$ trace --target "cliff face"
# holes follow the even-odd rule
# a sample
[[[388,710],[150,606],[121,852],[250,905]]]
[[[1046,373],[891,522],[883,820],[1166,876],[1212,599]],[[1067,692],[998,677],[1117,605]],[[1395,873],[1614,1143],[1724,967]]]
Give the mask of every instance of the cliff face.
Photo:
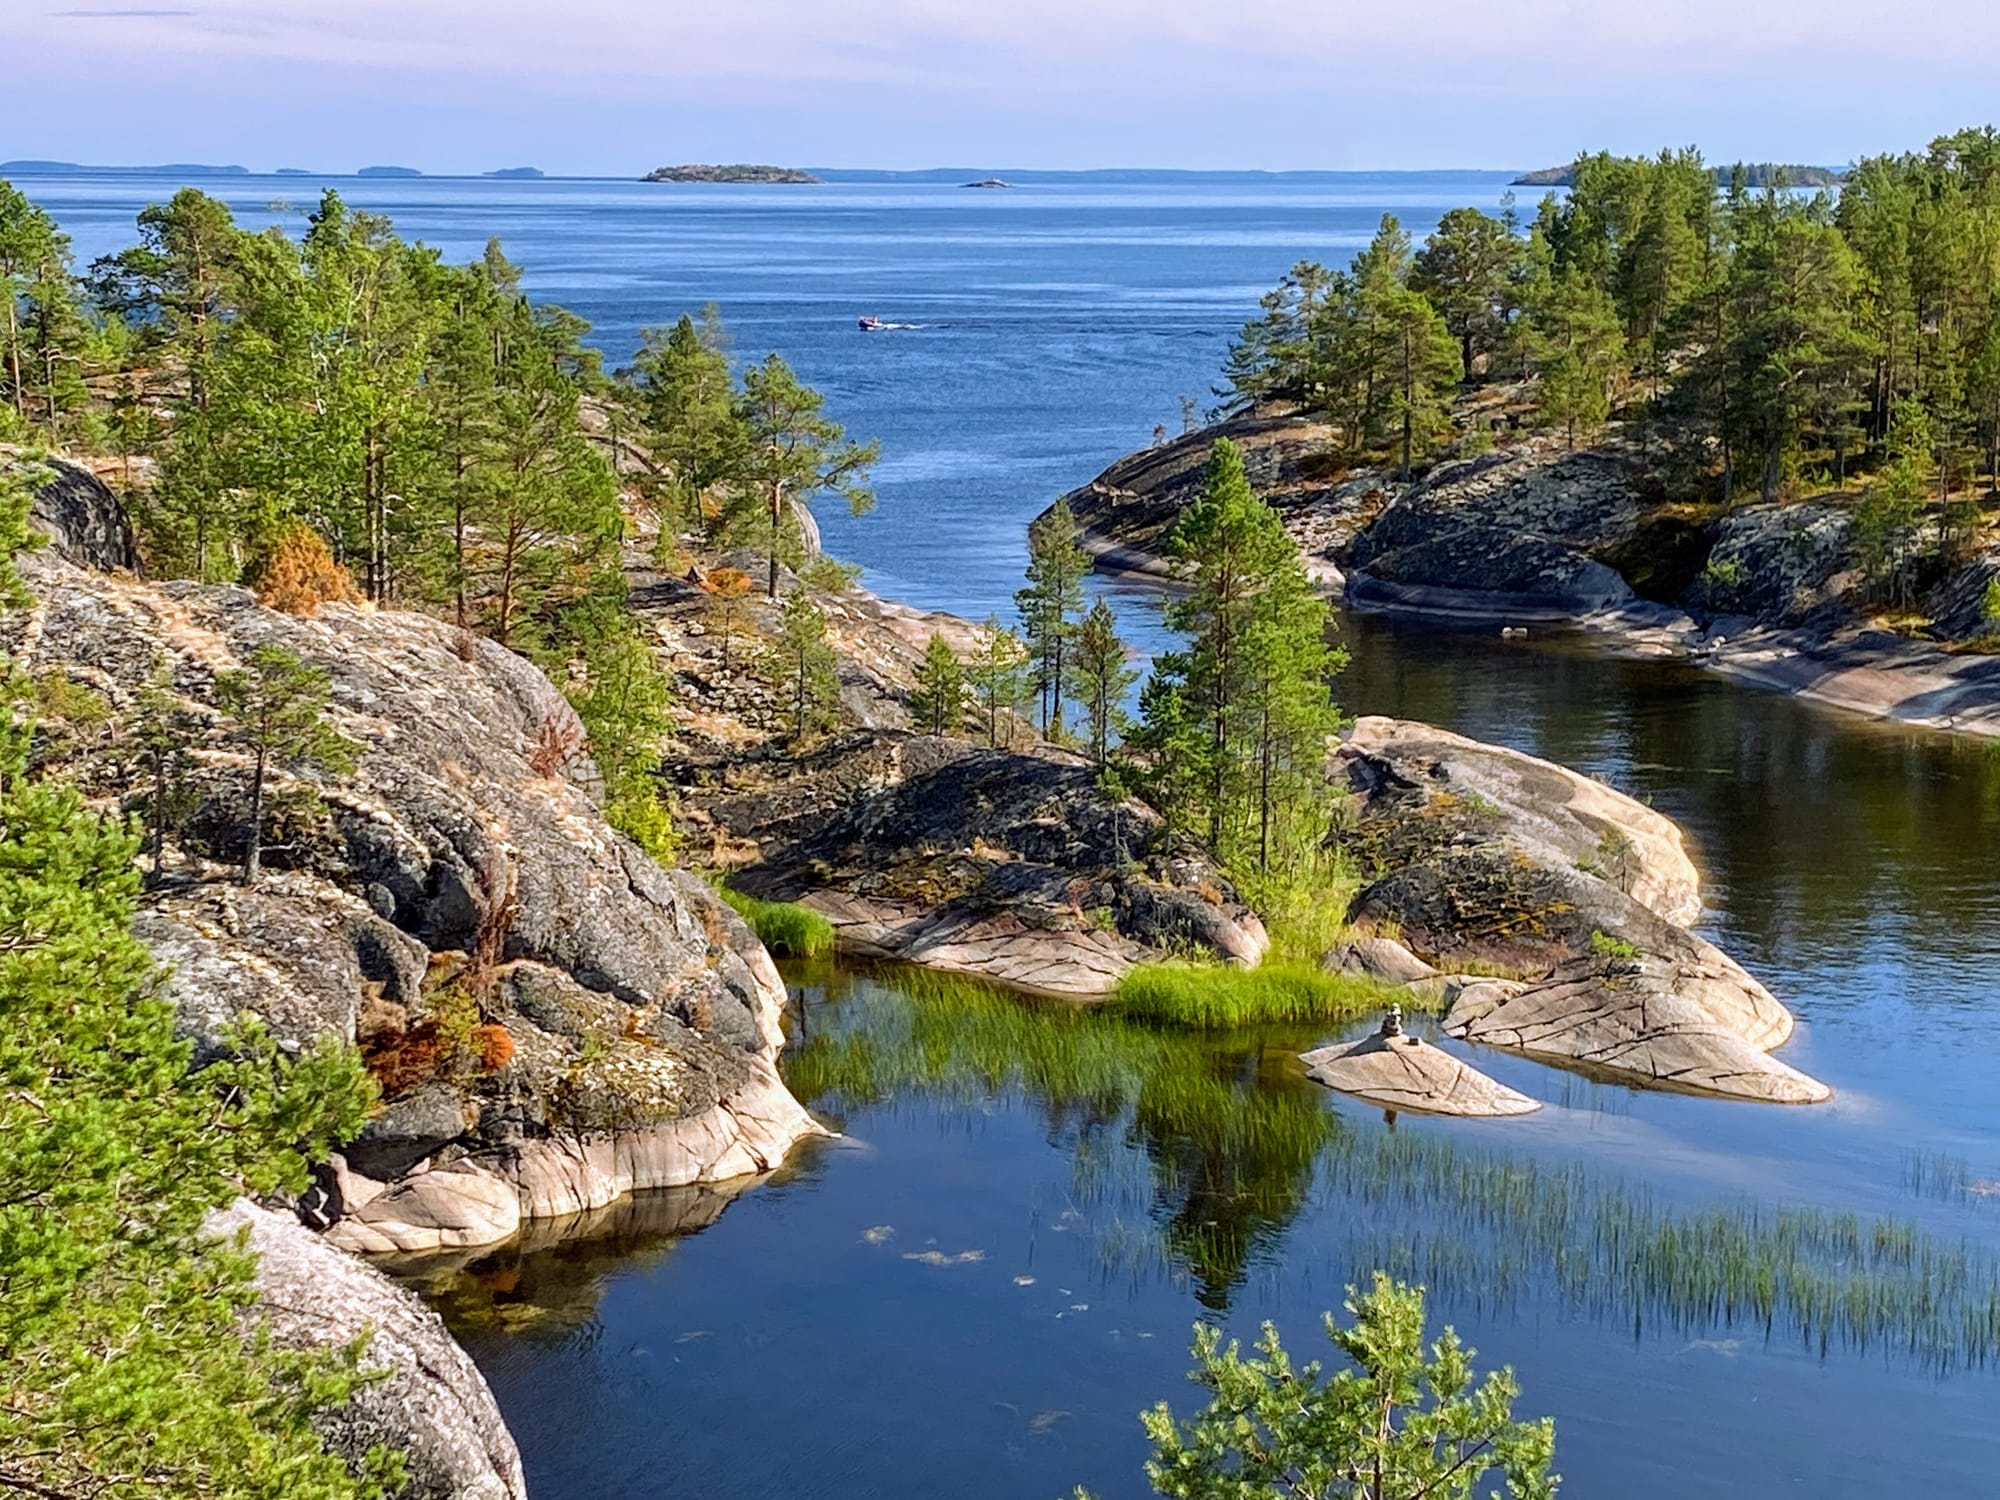
[[[427,617],[328,604],[315,619],[274,613],[241,589],[116,578],[72,564],[76,534],[23,561],[34,604],[1,620],[5,649],[32,673],[96,695],[95,723],[49,723],[36,750],[106,805],[139,812],[153,795],[132,747],[142,688],[163,683],[195,730],[174,792],[181,813],[136,928],[165,965],[183,1029],[205,1054],[223,1044],[222,1028],[249,1010],[291,1048],[328,1033],[360,1045],[385,1085],[385,1105],[312,1203],[338,1243],[371,1250],[444,1248],[503,1240],[525,1218],[594,1208],[632,1189],[716,1180],[775,1167],[793,1141],[818,1129],[785,1091],[774,1070],[785,991],[768,956],[744,924],[694,877],[661,868],[604,823],[574,713],[532,664]],[[363,749],[352,775],[274,775],[266,879],[246,890],[235,879],[246,823],[246,768],[215,705],[216,677],[270,642],[331,674],[331,722]]]

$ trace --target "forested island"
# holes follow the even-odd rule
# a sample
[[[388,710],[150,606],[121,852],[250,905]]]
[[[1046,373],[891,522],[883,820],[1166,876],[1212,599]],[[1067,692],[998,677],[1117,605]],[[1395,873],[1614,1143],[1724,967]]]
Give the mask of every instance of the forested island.
[[[9,1400],[0,1406],[0,1484],[27,1494],[337,1500],[402,1493],[522,1497],[520,1458],[484,1383],[434,1317],[349,1253],[466,1251],[645,1190],[757,1175],[821,1131],[777,1072],[790,993],[772,958],[893,960],[946,975],[930,1006],[989,1048],[966,1072],[1058,1069],[1100,1103],[1138,1076],[1097,1025],[1160,1071],[1155,1116],[1219,1086],[1161,1063],[1175,1036],[1273,1022],[1380,1030],[1305,1060],[1326,1086],[1401,1108],[1406,1009],[1486,1046],[1708,1097],[1813,1105],[1831,1090],[1779,1058],[1791,1012],[1697,931],[1700,879],[1667,818],[1585,776],[1421,725],[1342,717],[1330,598],[1547,618],[1670,600],[1716,617],[1851,622],[1981,660],[2000,630],[1992,493],[2000,478],[2000,270],[1979,250],[2000,227],[2000,136],[1971,132],[1859,165],[1838,199],[1718,180],[1696,154],[1587,159],[1531,216],[1455,208],[1420,246],[1391,218],[1348,267],[1296,266],[1231,348],[1217,421],[1122,463],[1033,522],[1013,618],[970,622],[877,600],[818,547],[815,507],[869,508],[877,445],[854,439],[779,354],[735,358],[719,312],[691,309],[647,330],[628,366],[607,371],[575,314],[531,300],[500,243],[459,265],[327,192],[298,233],[252,232],[194,188],[139,214],[136,244],[79,268],[54,218],[0,182],[0,830],[0,1139]],[[1380,1471],[1377,1494],[1552,1493],[1553,1424],[1514,1419],[1511,1376],[1477,1380],[1455,1340],[1426,1344],[1421,1291],[1370,1277],[1330,1333],[1370,1383],[1289,1376],[1274,1332],[1250,1355],[1205,1332],[1194,1347],[1209,1406],[1146,1428],[1190,1496],[1232,1495],[1253,1414],[1314,1488]],[[1791,1221],[1732,1239],[1728,1271],[1683,1270],[1671,1296],[1818,1341],[1947,1325],[1983,1358],[1993,1324],[1977,1280],[1902,1302],[1848,1298],[1849,1239],[1803,1249]],[[1083,589],[1093,558],[1158,568],[1178,641],[1140,681],[1111,609]],[[1533,1102],[1432,1054],[1417,1108],[1505,1116]],[[1092,1002],[1061,1052],[1029,1037],[1016,994]],[[1870,1239],[1846,1221],[1886,1279],[1931,1252],[1914,1230]],[[1618,1221],[1640,1246],[1692,1244],[1683,1222],[1650,1207]],[[1224,1133],[1253,1150],[1319,1139],[1244,1113]]]
[[[767,165],[738,164],[720,165],[689,164],[654,169],[642,181],[666,183],[777,184],[818,184],[822,179],[801,170]]]
[[[1807,189],[1835,187],[1845,180],[1846,173],[1835,169],[1809,165],[1760,162],[1713,168],[1717,187],[1727,187],[1740,174],[1744,186],[1757,191],[1771,186]],[[1578,167],[1573,163],[1524,173],[1513,179],[1513,186],[1570,187],[1575,182]]]
[[[2000,648],[2000,543],[1993,516],[2000,471],[2000,330],[1994,265],[1978,248],[2000,219],[1994,172],[2000,141],[1983,129],[1939,139],[1927,153],[1864,160],[1836,196],[1717,180],[1694,153],[1578,160],[1568,195],[1546,197],[1530,216],[1453,208],[1421,245],[1391,218],[1348,267],[1295,266],[1231,349],[1220,413],[1322,576],[1359,607],[1517,626],[1557,619],[1850,707],[2000,733],[1987,657]],[[1128,461],[1069,499],[1107,562],[1150,570],[1193,483],[1210,431]]]

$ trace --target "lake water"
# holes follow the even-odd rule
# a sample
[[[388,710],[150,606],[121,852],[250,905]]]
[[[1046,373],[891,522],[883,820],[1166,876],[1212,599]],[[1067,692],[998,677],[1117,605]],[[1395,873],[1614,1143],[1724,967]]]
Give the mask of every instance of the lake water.
[[[976,1045],[1031,1058],[1078,1044],[1063,1016],[921,993],[886,977],[797,973],[807,1033],[786,1064],[798,1090],[845,1131],[728,1206],[669,1193],[626,1205],[564,1244],[502,1251],[429,1283],[498,1391],[542,1500],[639,1497],[1059,1496],[1080,1480],[1107,1497],[1143,1494],[1137,1410],[1162,1396],[1183,1402],[1188,1325],[1203,1316],[1247,1336],[1268,1316],[1303,1353],[1344,1285],[1381,1263],[1431,1282],[1435,1311],[1523,1380],[1522,1411],[1555,1415],[1568,1493],[1586,1497],[1988,1495],[1999,1472],[2000,1103],[2000,757],[1985,745],[1868,723],[1660,664],[1349,620],[1348,707],[1422,718],[1568,762],[1652,802],[1687,826],[1707,882],[1704,927],[1799,1014],[1786,1057],[1838,1090],[1832,1105],[1795,1111],[1631,1092],[1489,1053],[1480,1065],[1552,1106],[1519,1123],[1476,1125],[1382,1117],[1306,1084],[1291,1060],[1310,1033],[1178,1041],[1120,1032],[1096,1038],[1090,1069],[995,1072]],[[884,441],[874,516],[828,518],[827,540],[885,594],[977,616],[1011,607],[1027,518],[1205,395],[1230,331],[1293,260],[1343,260],[1390,210],[1418,232],[1454,202],[1498,203],[1496,176],[1264,177],[1032,178],[1012,193],[909,180],[847,180],[807,189],[688,189],[605,182],[343,181],[341,191],[462,258],[499,233],[535,291],[589,316],[614,364],[642,326],[717,300],[747,355],[783,351],[856,434]],[[174,183],[41,177],[22,184],[60,215],[86,257],[125,241],[133,210]],[[1674,1245],[1695,1236],[1790,1269],[1772,1310],[1703,1289]],[[207,185],[256,221],[274,195],[310,202],[310,180],[219,179]],[[1157,640],[1148,595],[1115,590],[1137,636]],[[925,325],[904,334],[858,334],[861,313]]]

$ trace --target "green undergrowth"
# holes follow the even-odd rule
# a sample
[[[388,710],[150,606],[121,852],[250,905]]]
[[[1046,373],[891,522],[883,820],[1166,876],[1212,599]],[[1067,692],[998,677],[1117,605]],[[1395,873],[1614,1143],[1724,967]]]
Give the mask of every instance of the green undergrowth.
[[[1108,1008],[1121,1017],[1153,1024],[1204,1029],[1224,1029],[1266,1024],[1342,1023],[1378,1012],[1394,1002],[1425,1009],[1422,998],[1367,978],[1330,973],[1315,963],[1291,959],[1269,959],[1253,970],[1224,964],[1175,960],[1136,966],[1121,979]]]
[[[830,921],[821,914],[799,904],[764,901],[725,887],[718,894],[741,915],[772,954],[779,957],[803,959],[819,958],[832,954],[835,946],[835,931]]]

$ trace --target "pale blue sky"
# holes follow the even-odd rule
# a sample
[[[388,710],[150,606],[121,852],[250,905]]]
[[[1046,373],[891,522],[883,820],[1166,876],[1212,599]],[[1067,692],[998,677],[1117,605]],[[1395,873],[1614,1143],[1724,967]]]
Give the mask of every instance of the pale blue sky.
[[[454,172],[530,163],[553,172],[627,175],[667,161],[744,160],[834,166],[1379,168],[1542,165],[1600,145],[1626,151],[1696,143],[1716,160],[1781,158],[1838,164],[1864,152],[1920,146],[1937,133],[2000,116],[1991,70],[2000,52],[2000,0],[1226,0],[543,0],[0,0],[0,56],[13,56],[0,123],[0,155],[120,163],[191,160],[342,171],[381,161]]]

